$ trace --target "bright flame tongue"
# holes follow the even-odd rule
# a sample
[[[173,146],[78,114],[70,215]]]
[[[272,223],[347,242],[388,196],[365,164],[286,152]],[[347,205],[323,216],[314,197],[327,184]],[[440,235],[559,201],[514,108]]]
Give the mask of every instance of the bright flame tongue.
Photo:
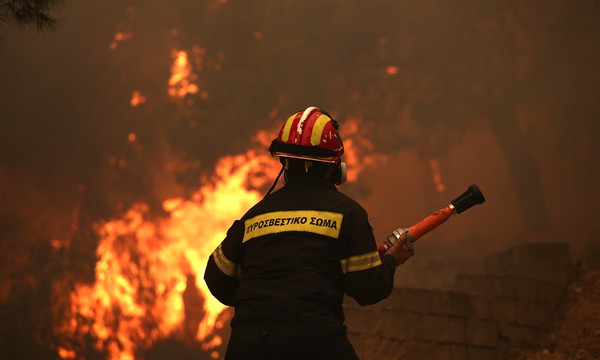
[[[262,195],[255,190],[275,178],[280,165],[268,155],[258,156],[251,150],[245,154],[222,158],[217,165],[213,183],[202,187],[192,196],[192,200],[170,199],[163,203],[164,210],[171,216],[161,219],[148,220],[148,207],[143,204],[134,205],[122,218],[106,222],[98,228],[101,239],[97,250],[96,281],[92,286],[81,285],[71,294],[73,315],[71,322],[71,331],[75,334],[91,331],[98,339],[97,348],[107,350],[111,359],[133,359],[135,347],[148,347],[158,339],[175,334],[175,330],[188,329],[189,320],[184,314],[190,304],[184,304],[185,292],[194,291],[194,282],[186,284],[186,278],[195,280],[195,286],[203,296],[194,298],[204,312],[193,325],[195,339],[203,341],[207,344],[220,344],[220,339],[209,339],[217,317],[225,307],[209,294],[203,279],[206,262],[211,253],[223,239],[230,224],[259,200]]]

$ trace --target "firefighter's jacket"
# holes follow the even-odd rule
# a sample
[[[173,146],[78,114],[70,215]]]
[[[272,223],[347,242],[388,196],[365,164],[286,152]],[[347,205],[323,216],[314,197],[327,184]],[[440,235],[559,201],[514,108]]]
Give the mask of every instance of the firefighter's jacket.
[[[241,219],[234,222],[223,241],[210,256],[205,273],[205,280],[212,294],[223,304],[235,307],[235,315],[231,322],[232,326],[238,321],[271,320],[304,321],[341,324],[344,320],[342,305],[344,292],[362,305],[373,304],[389,296],[392,291],[396,260],[389,254],[380,260],[372,229],[366,211],[356,202],[338,191],[327,179],[309,176],[291,180],[282,188],[266,197],[249,210]]]

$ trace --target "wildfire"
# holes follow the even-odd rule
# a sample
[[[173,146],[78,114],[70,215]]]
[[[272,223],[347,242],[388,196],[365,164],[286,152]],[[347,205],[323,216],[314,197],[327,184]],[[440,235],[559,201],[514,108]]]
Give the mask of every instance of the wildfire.
[[[69,339],[83,339],[88,335],[96,339],[95,348],[108,354],[108,360],[133,360],[137,350],[148,349],[159,340],[173,337],[188,342],[200,342],[203,350],[215,359],[222,355],[215,349],[224,344],[219,332],[227,318],[222,318],[225,307],[210,294],[203,280],[206,263],[211,253],[223,239],[230,225],[261,198],[266,188],[275,179],[281,165],[264,150],[276,134],[269,131],[259,131],[254,138],[258,147],[242,154],[227,156],[220,159],[214,169],[214,175],[188,198],[169,198],[161,204],[167,216],[154,217],[148,205],[141,203],[134,205],[121,217],[97,224],[97,232],[101,238],[97,249],[96,280],[92,285],[79,284],[71,294],[71,315],[66,324]],[[359,136],[361,127],[356,119],[344,122],[346,154],[351,171],[348,181],[355,181],[359,170],[370,162],[369,157],[358,163],[357,147],[368,147],[370,143]],[[76,358],[75,350],[65,345],[59,349],[58,355],[64,359]],[[130,133],[128,139],[135,142],[135,133]]]
[[[135,204],[120,217],[94,224],[99,240],[96,251],[95,282],[91,284],[76,284],[70,294],[70,314],[60,328],[70,341],[57,348],[57,355],[63,359],[83,358],[78,349],[69,344],[87,343],[85,339],[93,339],[95,349],[106,354],[109,360],[133,360],[137,352],[150,348],[161,339],[174,338],[190,343],[201,343],[201,348],[217,360],[221,355],[217,350],[224,342],[219,333],[227,320],[224,306],[211,295],[203,279],[206,262],[213,251],[224,238],[230,225],[262,197],[266,188],[275,178],[281,167],[277,160],[268,155],[265,149],[275,136],[276,131],[259,131],[254,139],[261,150],[252,149],[242,154],[226,156],[219,160],[210,179],[206,180],[189,198],[169,198],[162,202],[163,213],[159,216],[145,203]],[[205,66],[219,72],[226,55],[219,50],[216,60],[204,64],[203,57],[207,50],[196,45],[190,52],[174,50],[168,89],[169,96],[179,98],[198,93],[201,99],[208,100],[208,93],[196,84],[198,77],[191,69],[199,71]],[[372,144],[360,135],[364,130],[359,124],[359,119],[348,119],[343,126],[346,152],[345,159],[349,166],[348,182],[356,181],[359,172],[374,158],[358,155],[357,148],[372,150]],[[113,51],[122,42],[132,38],[132,32],[118,31],[111,44]],[[146,97],[136,90],[131,94],[130,105],[136,107],[146,102]],[[110,157],[109,164],[126,167],[125,157]],[[51,245],[56,248],[71,245],[54,239]],[[137,141],[137,135],[131,131],[126,137],[131,144]],[[257,30],[253,35],[256,40],[263,40],[263,34]],[[278,112],[277,108],[270,112],[269,117],[276,118]],[[128,11],[132,17],[135,10],[131,7]],[[175,28],[170,34],[178,35]],[[217,0],[222,5],[227,0]]]
[[[169,215],[165,218],[151,218],[147,204],[136,204],[123,217],[99,224],[97,230],[101,238],[97,249],[96,282],[92,285],[79,285],[71,295],[72,311],[70,330],[75,338],[91,332],[97,339],[96,348],[108,350],[110,359],[133,359],[136,347],[148,347],[157,340],[173,335],[204,342],[205,350],[222,344],[222,339],[212,331],[223,326],[216,320],[225,307],[210,295],[202,278],[207,259],[222,240],[230,224],[263,196],[258,190],[274,179],[281,166],[267,154],[259,155],[253,149],[243,154],[224,157],[217,163],[213,180],[199,188],[189,200],[174,198],[165,200],[162,207]],[[59,356],[69,358],[73,351],[62,348]]]

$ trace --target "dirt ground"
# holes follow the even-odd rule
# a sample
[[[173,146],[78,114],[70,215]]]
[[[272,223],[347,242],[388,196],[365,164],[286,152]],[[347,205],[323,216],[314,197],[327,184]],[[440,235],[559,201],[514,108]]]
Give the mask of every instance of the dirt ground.
[[[520,349],[514,349],[506,358],[517,360],[600,360],[600,269],[594,269],[582,268],[580,275],[570,284],[564,303],[541,332],[538,338]]]

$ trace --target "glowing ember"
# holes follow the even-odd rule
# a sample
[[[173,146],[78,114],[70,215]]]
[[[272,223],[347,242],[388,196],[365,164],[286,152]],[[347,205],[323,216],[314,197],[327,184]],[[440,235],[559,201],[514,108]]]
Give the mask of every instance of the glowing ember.
[[[68,350],[62,347],[59,347],[58,352],[59,356],[63,359],[75,359],[75,352],[72,350]]]
[[[439,169],[438,161],[434,158],[430,158],[429,162],[433,175],[433,180],[435,187],[438,192],[443,192],[445,189],[445,185],[442,183],[441,176]]]
[[[264,36],[262,32],[257,30],[253,33],[253,37],[257,40],[263,40]]]
[[[390,75],[394,75],[398,73],[398,68],[395,66],[387,66],[386,69],[386,73]]]
[[[168,83],[169,87],[168,92],[170,96],[182,98],[189,94],[196,94],[199,90],[197,85],[193,83],[197,77],[193,72],[192,74],[191,66],[188,59],[188,53],[184,51],[174,51],[173,54],[174,59],[175,59],[171,68],[171,76]]]
[[[130,39],[134,36],[131,32],[117,32],[114,37],[112,43],[111,41],[110,46],[109,46],[111,50],[115,50],[118,46],[119,43]]]
[[[71,242],[66,240],[55,239],[51,239],[50,242],[51,247],[55,250],[57,250],[61,248],[69,248],[71,244]]]
[[[132,97],[130,101],[130,105],[133,107],[135,107],[146,102],[146,97],[142,95],[139,91],[135,91],[132,93]]]

